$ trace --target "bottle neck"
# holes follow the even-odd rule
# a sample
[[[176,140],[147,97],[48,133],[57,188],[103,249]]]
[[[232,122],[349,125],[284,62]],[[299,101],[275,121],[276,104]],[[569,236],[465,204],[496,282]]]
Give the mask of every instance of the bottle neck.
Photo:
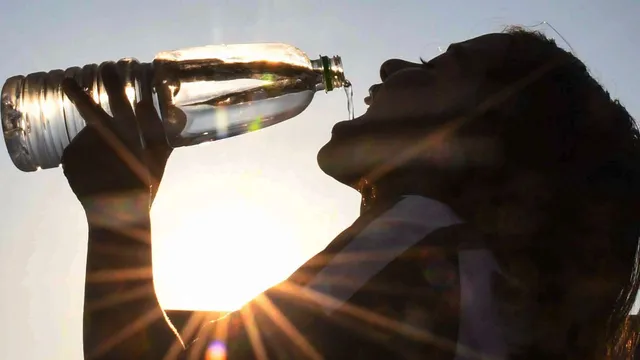
[[[322,55],[319,59],[311,60],[312,70],[321,75],[321,81],[316,86],[316,91],[325,90],[326,93],[337,88],[349,86],[349,82],[345,77],[341,59],[338,55],[331,58]]]

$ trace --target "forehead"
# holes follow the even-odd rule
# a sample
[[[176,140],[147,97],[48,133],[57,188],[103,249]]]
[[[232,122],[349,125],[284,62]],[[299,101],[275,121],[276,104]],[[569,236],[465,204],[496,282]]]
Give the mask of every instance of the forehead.
[[[449,48],[454,49],[465,54],[469,57],[473,57],[474,62],[489,64],[502,61],[509,48],[509,45],[512,39],[512,35],[505,33],[493,33],[483,35],[460,42],[452,43]]]
[[[463,50],[467,53],[473,52],[475,54],[482,54],[488,56],[494,55],[496,59],[501,57],[507,50],[511,40],[512,40],[512,35],[504,33],[494,33],[483,35],[460,42],[454,43],[450,45],[450,48],[458,48]]]
[[[453,42],[452,46],[463,46],[469,49],[492,49],[497,50],[506,48],[512,38],[512,35],[505,33],[492,33],[483,35],[460,42],[454,43]]]

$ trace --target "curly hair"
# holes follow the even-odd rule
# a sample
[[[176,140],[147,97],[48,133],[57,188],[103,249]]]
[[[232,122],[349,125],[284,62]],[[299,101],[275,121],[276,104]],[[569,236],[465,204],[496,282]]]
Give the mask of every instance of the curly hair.
[[[500,137],[503,159],[491,171],[477,170],[469,174],[475,184],[459,186],[454,207],[492,236],[492,245],[501,264],[528,288],[526,309],[534,314],[530,325],[534,334],[533,343],[522,349],[523,358],[614,359],[631,358],[638,335],[637,329],[627,325],[627,319],[639,288],[638,241],[640,234],[640,134],[634,120],[622,104],[611,96],[590,74],[584,63],[541,33],[510,26],[504,31],[511,36],[502,62],[489,71],[488,78],[493,86],[509,93],[498,105],[488,108],[460,129],[459,133]]]

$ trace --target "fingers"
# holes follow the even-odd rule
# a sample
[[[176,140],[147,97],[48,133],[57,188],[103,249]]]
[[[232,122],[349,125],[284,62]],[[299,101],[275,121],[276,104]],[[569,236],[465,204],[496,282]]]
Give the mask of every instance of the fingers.
[[[74,105],[82,117],[88,125],[94,125],[99,124],[109,127],[108,121],[109,117],[107,113],[98,105],[92,99],[78,84],[73,78],[65,78],[62,82],[62,87],[64,92]]]
[[[135,112],[138,120],[138,124],[143,135],[145,143],[147,148],[159,148],[168,147],[163,125],[161,120],[155,108],[151,102],[147,100],[143,100],[137,104]]]
[[[146,146],[145,157],[145,161],[151,174],[150,179],[153,191],[156,192],[160,181],[163,175],[167,160],[173,150],[168,144],[162,123],[152,102],[144,100],[136,105],[136,114],[141,131],[143,135]]]
[[[100,73],[109,100],[109,104],[114,118],[133,118],[134,116],[132,107],[127,97],[124,84],[118,72],[117,66],[113,63],[106,63],[101,66]]]
[[[126,140],[132,147],[136,143],[140,143],[138,125],[131,105],[126,95],[125,87],[123,81],[118,73],[117,66],[113,63],[106,63],[101,66],[100,73],[104,86],[108,96],[110,109],[113,115],[112,126],[121,138]]]

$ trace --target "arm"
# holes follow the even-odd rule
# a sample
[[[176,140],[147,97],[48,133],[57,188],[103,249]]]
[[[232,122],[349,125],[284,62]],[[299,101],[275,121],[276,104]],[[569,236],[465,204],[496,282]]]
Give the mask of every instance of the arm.
[[[85,359],[160,359],[177,339],[170,327],[166,323],[154,291],[151,267],[150,225],[148,212],[139,212],[134,222],[130,222],[114,217],[88,215],[89,221],[89,238],[87,258],[84,304],[83,335]]]
[[[73,79],[66,79],[62,87],[87,124],[64,151],[62,162],[64,173],[86,213],[89,227],[84,310],[84,351],[86,359],[160,359],[176,339],[166,322],[154,292],[151,268],[152,261],[149,211],[171,150],[162,136],[161,122],[149,99],[142,99],[134,111],[127,99],[115,65],[107,65],[100,70],[109,99],[112,116],[107,115]],[[144,136],[144,146],[139,136],[140,127]]]

